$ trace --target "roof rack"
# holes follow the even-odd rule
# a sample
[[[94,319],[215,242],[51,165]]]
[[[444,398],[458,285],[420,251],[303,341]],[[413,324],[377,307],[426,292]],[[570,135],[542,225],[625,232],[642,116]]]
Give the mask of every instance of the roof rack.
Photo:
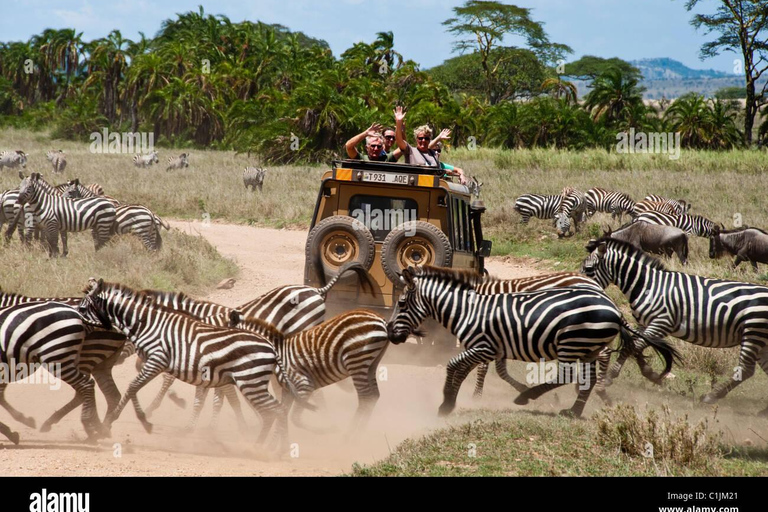
[[[379,172],[392,172],[414,174],[425,175],[442,176],[445,172],[438,167],[433,167],[383,162],[360,160],[342,159],[344,160],[332,160],[334,168],[343,168],[359,170],[373,170]]]

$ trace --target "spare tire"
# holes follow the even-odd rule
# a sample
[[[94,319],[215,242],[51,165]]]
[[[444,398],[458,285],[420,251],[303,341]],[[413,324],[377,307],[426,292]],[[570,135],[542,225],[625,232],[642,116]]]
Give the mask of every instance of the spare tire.
[[[388,234],[383,243],[381,256],[382,266],[387,277],[396,284],[399,279],[398,274],[404,269],[410,266],[427,265],[442,267],[449,267],[452,262],[453,251],[447,236],[435,226],[423,221],[411,221],[399,225]]]
[[[305,251],[308,262],[313,261],[318,250],[326,282],[337,275],[340,267],[348,263],[359,262],[367,272],[371,268],[375,255],[375,240],[370,230],[362,223],[353,217],[345,216],[334,216],[325,219],[318,223],[310,232],[308,236]],[[342,282],[348,279],[353,280],[358,278],[351,273],[349,277],[342,278]]]

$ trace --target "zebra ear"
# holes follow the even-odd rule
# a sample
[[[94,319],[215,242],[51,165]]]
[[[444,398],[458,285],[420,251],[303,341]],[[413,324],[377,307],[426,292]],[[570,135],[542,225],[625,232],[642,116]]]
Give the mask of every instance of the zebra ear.
[[[21,171],[19,171],[19,176],[21,180],[25,179],[24,173]]]
[[[232,328],[236,327],[240,322],[241,320],[241,314],[238,310],[234,310],[230,312],[229,317],[229,327]]]

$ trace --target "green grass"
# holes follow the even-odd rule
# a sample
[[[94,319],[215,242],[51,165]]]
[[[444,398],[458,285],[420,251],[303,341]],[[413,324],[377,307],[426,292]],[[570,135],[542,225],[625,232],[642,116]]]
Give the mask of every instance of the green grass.
[[[22,248],[17,239],[12,240],[12,245],[3,247],[0,267],[2,274],[2,290],[32,296],[79,296],[91,277],[103,278],[108,281],[115,281],[136,288],[147,288],[203,294],[224,278],[237,276],[238,268],[234,262],[223,257],[204,238],[187,235],[178,231],[163,232],[163,249],[157,253],[147,251],[137,238],[127,235],[118,238],[96,253],[90,234],[70,235],[69,240],[70,255],[66,258],[50,259],[41,247]]]

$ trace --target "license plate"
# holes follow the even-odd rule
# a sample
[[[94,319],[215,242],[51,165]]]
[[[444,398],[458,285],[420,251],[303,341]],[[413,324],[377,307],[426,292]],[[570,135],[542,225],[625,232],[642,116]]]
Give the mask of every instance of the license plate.
[[[409,182],[409,174],[404,174],[392,173],[374,172],[367,171],[363,173],[363,181],[370,182],[400,184],[407,185]]]

